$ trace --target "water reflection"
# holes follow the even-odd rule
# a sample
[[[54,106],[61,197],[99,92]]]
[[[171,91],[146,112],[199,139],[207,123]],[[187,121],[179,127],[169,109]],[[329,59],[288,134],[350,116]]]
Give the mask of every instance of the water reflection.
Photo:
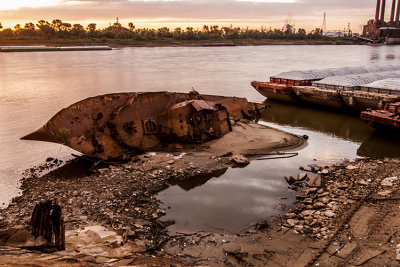
[[[228,168],[224,168],[224,169],[214,171],[210,174],[200,175],[193,177],[189,180],[179,181],[175,181],[171,182],[172,186],[176,185],[180,187],[182,189],[186,191],[188,191],[194,189],[203,185],[209,180],[213,178],[217,178],[225,174]]]
[[[333,111],[310,107],[293,105],[287,103],[270,100],[266,102],[270,105],[270,108],[265,110],[262,114],[262,120],[275,123],[282,125],[288,125],[294,127],[298,127],[333,135],[334,136],[361,143],[360,147],[357,151],[357,155],[363,157],[396,157],[400,156],[400,143],[396,135],[389,135],[377,132],[365,122],[360,119],[358,114],[349,114]]]
[[[359,119],[359,114],[347,114],[334,111],[315,108],[308,106],[293,105],[288,103],[269,100],[270,101],[265,102],[271,106],[262,113],[262,120],[283,125],[289,125],[293,127],[298,127],[316,131],[328,134],[357,142],[361,142],[363,141],[375,131],[375,130]]]
[[[243,169],[230,168],[217,177],[196,178],[192,181],[176,183],[180,186],[172,186],[159,194],[158,198],[168,207],[167,218],[176,220],[176,224],[169,228],[171,232],[215,231],[219,232],[224,231],[237,233],[249,227],[252,222],[265,218],[278,215],[284,211],[275,208],[280,204],[286,204],[289,209],[295,200],[294,192],[287,190],[287,184],[283,178],[287,175],[297,175],[299,171],[299,166],[306,166],[310,164],[329,165],[344,159],[354,159],[359,156],[368,157],[392,157],[400,155],[400,142],[381,136],[355,115],[348,115],[327,110],[316,109],[303,106],[298,106],[277,102],[268,102],[272,106],[263,112],[259,123],[300,135],[309,135],[308,145],[298,149],[299,156],[293,158],[269,160],[265,161],[252,161],[250,165]]]

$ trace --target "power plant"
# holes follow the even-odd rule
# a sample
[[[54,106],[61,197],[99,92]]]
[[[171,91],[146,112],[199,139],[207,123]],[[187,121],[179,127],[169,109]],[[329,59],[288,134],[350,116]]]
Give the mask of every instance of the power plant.
[[[371,40],[376,43],[386,42],[388,44],[400,44],[400,0],[392,0],[392,4],[389,22],[385,22],[386,0],[377,0],[376,12],[375,13],[375,18],[368,21],[367,25],[364,25],[363,30],[363,37]]]

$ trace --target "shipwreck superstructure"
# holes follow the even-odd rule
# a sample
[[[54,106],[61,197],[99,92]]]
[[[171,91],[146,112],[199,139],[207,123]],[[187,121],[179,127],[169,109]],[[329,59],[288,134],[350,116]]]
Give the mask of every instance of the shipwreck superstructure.
[[[159,145],[175,142],[189,142],[194,143],[207,141],[223,136],[232,130],[230,120],[239,120],[243,118],[254,118],[263,106],[258,104],[248,102],[245,98],[201,95],[193,91],[189,93],[173,93],[169,92],[119,93],[96,96],[78,102],[63,109],[53,116],[47,123],[37,130],[21,139],[43,141],[58,143],[68,146],[88,156],[103,159],[121,158],[136,150],[141,150],[155,147]]]

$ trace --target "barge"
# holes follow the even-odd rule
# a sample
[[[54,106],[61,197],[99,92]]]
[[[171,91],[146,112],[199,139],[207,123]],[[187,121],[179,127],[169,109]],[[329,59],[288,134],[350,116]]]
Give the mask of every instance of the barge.
[[[384,110],[371,110],[363,111],[360,116],[363,120],[367,121],[371,126],[378,129],[389,130],[393,130],[400,131],[400,101],[395,103],[390,103],[386,104]]]
[[[87,156],[104,160],[118,158],[123,158],[133,152],[155,147],[163,144],[167,145],[174,142],[182,142],[195,143],[208,141],[223,136],[231,130],[230,119],[239,120],[243,118],[254,119],[263,105],[249,102],[244,98],[203,95],[193,91],[189,93],[158,92],[128,93],[116,93],[87,98],[59,111],[44,125],[36,131],[21,138],[23,140],[31,140],[52,142],[62,144],[82,153]]]
[[[392,91],[382,90],[379,92],[361,92],[361,86],[380,80],[392,78],[400,79],[400,66],[373,66],[371,67],[363,67],[337,68],[321,70],[297,71],[285,72],[271,77],[269,82],[265,82],[253,81],[251,84],[258,92],[270,99],[272,99],[295,103],[304,103],[339,109],[349,109],[359,111],[365,110],[367,108],[380,108],[384,106],[384,103],[398,101],[399,97]]]
[[[326,78],[313,83],[312,86],[294,86],[293,90],[297,97],[303,102],[331,108],[346,109],[357,111],[362,111],[369,108],[374,109],[379,109],[383,108],[385,103],[391,102],[400,101],[400,91],[381,88],[378,90],[366,90],[369,84],[379,81],[383,81],[387,79],[400,79],[400,72],[384,72],[356,75],[333,77]],[[360,89],[364,87],[364,91]]]
[[[73,46],[63,47],[41,46],[0,46],[0,52],[44,52],[65,51],[91,51],[108,50],[112,50],[112,48],[108,46]]]

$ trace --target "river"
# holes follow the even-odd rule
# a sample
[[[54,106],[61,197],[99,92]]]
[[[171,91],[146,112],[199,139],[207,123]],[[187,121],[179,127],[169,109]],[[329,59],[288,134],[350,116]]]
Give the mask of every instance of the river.
[[[0,205],[7,205],[11,198],[19,193],[18,187],[22,172],[27,168],[44,163],[48,156],[67,160],[74,151],[61,145],[19,140],[20,137],[38,128],[59,110],[83,98],[106,93],[130,91],[167,91],[187,92],[193,88],[202,93],[246,97],[252,101],[264,101],[263,97],[250,86],[251,80],[266,80],[268,76],[284,71],[332,67],[398,64],[400,59],[400,46],[240,46],[236,47],[176,47],[154,48],[122,48],[109,51],[6,53],[0,55]],[[392,156],[399,143],[382,139],[374,131],[354,117],[301,108],[277,103],[263,114],[262,123],[284,129],[295,133],[308,134],[310,138],[309,145],[300,151],[300,156],[292,159],[271,161],[253,161],[249,167],[242,169],[229,169],[220,178],[212,178],[202,186],[187,185],[188,191],[177,185],[159,194],[162,201],[171,208],[167,216],[173,216],[185,210],[182,204],[187,197],[196,198],[196,190],[209,201],[232,202],[225,206],[221,204],[213,213],[222,215],[213,221],[210,216],[207,222],[202,222],[195,216],[180,224],[177,218],[177,229],[189,224],[188,231],[206,228],[224,228],[231,231],[238,231],[253,220],[278,214],[274,206],[281,202],[290,205],[293,201],[293,194],[287,191],[281,176],[295,172],[299,165],[316,161],[332,163],[344,158],[353,159],[358,156]],[[209,199],[213,195],[233,195],[237,193],[237,199]],[[192,203],[192,208],[210,209],[207,205]],[[241,221],[229,227],[220,222]],[[239,207],[231,214],[226,211],[235,206]],[[254,199],[244,199],[253,193]],[[264,171],[274,175],[263,176]],[[289,166],[293,167],[287,170],[281,166]],[[243,181],[237,177],[249,177]]]

